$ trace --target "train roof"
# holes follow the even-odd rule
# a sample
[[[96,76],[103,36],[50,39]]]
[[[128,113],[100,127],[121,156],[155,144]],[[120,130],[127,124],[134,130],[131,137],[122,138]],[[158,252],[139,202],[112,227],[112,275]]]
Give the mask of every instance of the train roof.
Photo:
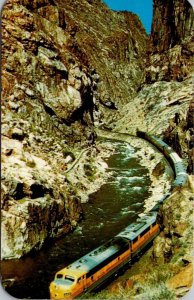
[[[131,224],[118,234],[117,237],[122,237],[132,241],[140,234],[145,230],[152,224],[156,221],[157,213],[155,212],[153,212],[148,215],[146,215],[140,218],[138,218],[136,222]]]
[[[152,224],[156,221],[157,212],[153,212],[138,219],[137,219],[136,223],[132,223],[117,235],[113,238],[99,247],[77,260],[63,269],[56,273],[61,273],[75,276],[80,277],[96,267],[110,258],[120,254],[122,252],[129,247],[129,241],[133,240],[146,229]]]
[[[117,252],[119,256],[120,251],[123,251],[123,248],[127,247],[129,244],[127,240],[121,237],[114,237],[114,238],[97,248],[92,251],[86,255],[77,260],[62,270],[57,273],[73,274],[77,276],[81,276],[87,273],[94,268],[105,261],[109,258],[117,254]]]

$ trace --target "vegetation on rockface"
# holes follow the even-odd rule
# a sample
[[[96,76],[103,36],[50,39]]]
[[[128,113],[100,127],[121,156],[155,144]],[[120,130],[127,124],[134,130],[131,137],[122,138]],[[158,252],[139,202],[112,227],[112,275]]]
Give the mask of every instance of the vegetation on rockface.
[[[155,240],[152,247],[122,275],[120,273],[118,278],[104,291],[102,291],[95,295],[92,295],[92,299],[147,299],[151,300],[158,299],[164,300],[169,299],[178,299],[190,290],[193,281],[192,254],[193,239],[192,220],[193,215],[192,202],[193,186],[190,186],[179,191],[175,191],[171,197],[164,204],[160,211],[160,221],[162,232]]]

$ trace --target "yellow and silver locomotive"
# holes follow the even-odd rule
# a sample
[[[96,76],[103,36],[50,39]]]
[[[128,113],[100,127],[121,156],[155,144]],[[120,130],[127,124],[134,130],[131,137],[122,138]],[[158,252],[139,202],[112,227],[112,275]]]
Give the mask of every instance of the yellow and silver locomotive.
[[[72,299],[84,293],[89,292],[99,286],[108,279],[111,275],[115,274],[118,270],[131,261],[159,232],[159,227],[156,221],[157,212],[153,212],[150,214],[138,219],[136,223],[132,223],[116,236],[104,244],[63,269],[56,273],[54,280],[50,285],[50,295],[51,299]]]

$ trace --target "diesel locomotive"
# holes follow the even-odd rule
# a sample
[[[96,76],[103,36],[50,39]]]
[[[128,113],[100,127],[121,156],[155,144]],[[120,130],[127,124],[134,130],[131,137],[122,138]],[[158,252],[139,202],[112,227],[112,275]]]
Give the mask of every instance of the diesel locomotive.
[[[107,242],[56,273],[54,279],[50,285],[50,299],[72,299],[90,292],[101,285],[103,283],[120,269],[125,266],[130,264],[135,257],[139,255],[144,248],[159,234],[160,229],[157,220],[158,209],[163,202],[170,194],[166,194],[162,198],[147,214],[142,217],[137,219],[136,222],[131,224],[118,234]],[[169,146],[159,139],[147,134],[143,132],[137,132],[137,135],[146,139],[156,146],[165,156],[173,166],[175,173],[175,179],[173,186],[184,185],[187,181],[187,174],[180,158]]]

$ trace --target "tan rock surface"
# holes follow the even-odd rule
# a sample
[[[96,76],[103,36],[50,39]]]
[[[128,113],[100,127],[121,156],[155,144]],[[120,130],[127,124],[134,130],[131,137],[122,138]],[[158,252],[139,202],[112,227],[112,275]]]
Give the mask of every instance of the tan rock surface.
[[[181,287],[186,287],[191,288],[191,287],[193,283],[193,268],[192,264],[190,264],[184,268],[179,273],[174,276],[169,280],[168,280],[167,284],[169,287],[173,289],[177,289]]]

